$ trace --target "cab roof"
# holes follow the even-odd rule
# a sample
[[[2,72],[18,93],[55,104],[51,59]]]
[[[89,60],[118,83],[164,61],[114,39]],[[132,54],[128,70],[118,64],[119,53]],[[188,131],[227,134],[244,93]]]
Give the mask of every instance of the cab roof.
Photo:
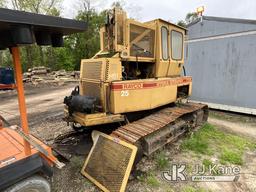
[[[165,20],[159,18],[159,19],[156,20],[160,20],[158,21],[163,22],[176,27],[184,30],[187,31],[187,29],[183,27],[178,25]]]

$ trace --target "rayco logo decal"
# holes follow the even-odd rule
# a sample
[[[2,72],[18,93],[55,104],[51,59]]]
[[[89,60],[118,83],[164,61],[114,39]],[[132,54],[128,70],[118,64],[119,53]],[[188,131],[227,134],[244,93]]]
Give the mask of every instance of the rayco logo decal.
[[[143,83],[139,83],[135,84],[134,83],[132,84],[123,84],[123,89],[125,90],[138,89],[142,89],[143,87]]]
[[[150,82],[136,83],[123,83],[113,84],[111,88],[113,90],[119,91],[124,90],[135,90],[151,88],[166,87],[166,86],[179,85],[192,82],[192,78],[188,77],[189,78],[181,78],[169,80],[151,81]]]

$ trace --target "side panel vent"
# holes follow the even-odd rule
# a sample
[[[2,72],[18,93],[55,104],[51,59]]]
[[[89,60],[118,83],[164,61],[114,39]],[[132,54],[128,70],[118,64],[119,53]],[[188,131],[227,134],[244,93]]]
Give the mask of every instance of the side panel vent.
[[[105,80],[106,82],[109,78],[109,74],[110,70],[109,72],[110,68],[109,60],[107,60],[106,63],[106,69]]]
[[[137,151],[137,147],[120,140],[104,134],[97,131],[94,131],[92,135],[94,141],[94,145],[90,153],[87,158],[84,166],[81,172],[86,177],[90,180],[101,189],[106,192],[117,192],[124,191],[127,184],[128,180],[133,164]]]
[[[102,80],[104,79],[103,74],[103,70],[104,70],[103,66],[103,62],[101,61],[87,62],[89,61],[84,60],[83,62],[82,60],[81,77],[81,78],[92,79],[98,80]]]

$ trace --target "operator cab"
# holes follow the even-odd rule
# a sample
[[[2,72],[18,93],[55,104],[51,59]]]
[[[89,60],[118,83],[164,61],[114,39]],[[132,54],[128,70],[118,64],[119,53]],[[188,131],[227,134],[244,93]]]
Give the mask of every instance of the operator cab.
[[[166,21],[159,19],[143,23],[136,21],[132,19],[128,19],[125,12],[119,9],[115,9],[107,15],[107,22],[103,28],[101,28],[101,51],[93,58],[99,58],[111,55],[114,57],[120,57],[122,62],[122,76],[123,80],[145,79],[149,78],[168,77],[178,77],[181,73],[184,61],[184,40],[186,33],[186,29]]]

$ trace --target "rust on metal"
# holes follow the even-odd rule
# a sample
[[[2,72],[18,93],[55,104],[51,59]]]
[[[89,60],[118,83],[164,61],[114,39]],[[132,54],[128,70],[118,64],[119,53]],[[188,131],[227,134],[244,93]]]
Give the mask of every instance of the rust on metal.
[[[162,128],[171,123],[174,123],[176,120],[184,115],[203,109],[207,107],[206,105],[194,103],[186,103],[188,104],[183,104],[179,105],[179,106],[166,108],[149,116],[134,122],[128,124],[118,128],[118,129],[112,132],[111,136],[116,137],[130,143],[134,144],[140,140],[141,138],[154,132]]]

